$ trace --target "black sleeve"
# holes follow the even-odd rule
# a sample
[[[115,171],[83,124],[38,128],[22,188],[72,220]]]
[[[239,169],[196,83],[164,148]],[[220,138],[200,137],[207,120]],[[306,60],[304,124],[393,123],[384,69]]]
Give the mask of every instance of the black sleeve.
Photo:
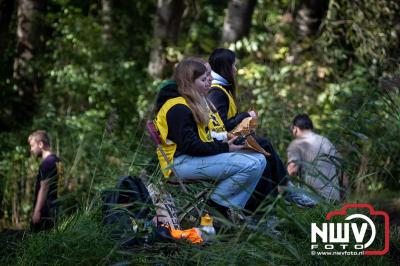
[[[45,160],[40,166],[39,171],[40,169],[40,181],[41,181],[55,177],[57,174],[57,170],[56,163],[57,161],[52,158],[49,158],[49,160]]]
[[[204,142],[199,138],[198,133],[197,126],[193,118],[191,110],[186,106],[182,104],[178,104],[173,107],[169,110],[167,114],[168,132],[168,138],[172,141],[177,144],[177,149],[180,153],[185,154],[192,156],[204,156],[213,155],[226,152],[229,152],[229,147],[227,143],[208,142]]]
[[[217,110],[221,118],[224,123],[226,130],[229,131],[233,130],[243,119],[250,116],[247,112],[239,113],[235,116],[227,120],[227,116],[229,107],[229,99],[225,93],[220,89],[216,88],[215,89],[211,88],[208,94],[208,98],[213,104]]]

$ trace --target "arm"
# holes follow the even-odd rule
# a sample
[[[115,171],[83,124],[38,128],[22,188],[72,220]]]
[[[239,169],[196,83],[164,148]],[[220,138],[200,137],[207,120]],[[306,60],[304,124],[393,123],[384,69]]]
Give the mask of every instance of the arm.
[[[207,142],[202,142],[198,134],[197,126],[193,118],[192,112],[186,105],[178,104],[170,109],[167,114],[168,132],[168,138],[172,141],[177,144],[177,148],[184,154],[195,156],[204,156],[213,155],[226,152],[229,152],[229,143]]]
[[[298,167],[294,162],[290,162],[287,167],[288,174],[291,176],[297,176],[298,172]]]
[[[227,117],[229,105],[229,100],[226,94],[220,89],[216,88],[211,88],[208,94],[208,98],[213,104],[217,110],[221,118],[224,123],[226,130],[229,131],[233,130],[244,118],[249,117],[251,115],[247,112],[240,113],[233,117],[229,119]]]
[[[39,190],[34,211],[32,218],[34,224],[36,224],[40,221],[41,215],[41,211],[45,204],[47,196],[49,189],[49,179],[44,179],[46,180],[41,181]]]
[[[301,156],[301,152],[299,148],[298,147],[298,143],[295,141],[293,141],[289,146],[287,149],[287,154],[288,162],[287,169],[289,176],[297,176],[299,173],[299,165],[295,163],[297,162],[300,162],[302,157]]]

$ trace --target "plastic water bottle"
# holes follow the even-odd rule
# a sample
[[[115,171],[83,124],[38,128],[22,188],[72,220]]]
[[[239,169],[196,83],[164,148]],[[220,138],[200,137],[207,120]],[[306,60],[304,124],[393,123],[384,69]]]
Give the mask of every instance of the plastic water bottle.
[[[210,214],[206,214],[202,217],[201,218],[200,226],[199,228],[201,232],[201,237],[203,238],[204,242],[208,242],[213,240],[215,238],[216,232],[214,227],[213,226],[213,220],[211,216],[208,215]]]

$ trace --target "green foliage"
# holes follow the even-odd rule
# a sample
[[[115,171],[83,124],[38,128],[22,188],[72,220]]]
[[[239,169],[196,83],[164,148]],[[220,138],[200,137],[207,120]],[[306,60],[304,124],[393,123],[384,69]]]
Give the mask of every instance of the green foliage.
[[[49,2],[49,11],[46,19],[47,27],[52,29],[46,43],[46,53],[35,63],[40,66],[41,74],[44,78],[44,86],[37,96],[37,112],[32,123],[18,133],[1,133],[0,141],[2,148],[0,195],[5,224],[11,223],[19,225],[27,223],[32,206],[34,183],[38,164],[32,164],[28,157],[27,136],[33,131],[39,129],[47,130],[52,138],[53,149],[61,158],[65,166],[66,185],[72,192],[65,196],[65,205],[75,208],[79,202],[86,202],[97,190],[114,182],[121,175],[138,169],[132,161],[134,157],[139,164],[142,156],[136,149],[143,132],[138,130],[142,119],[151,108],[147,97],[154,92],[152,82],[148,80],[145,70],[148,53],[142,51],[151,36],[144,25],[150,19],[155,3],[150,2],[130,4],[126,1],[121,1],[115,6],[113,39],[105,41],[102,36],[102,26],[97,4],[77,1],[61,1],[55,0]],[[11,96],[4,95],[12,102]]]
[[[239,88],[242,99],[247,99],[241,101],[242,111],[251,106],[256,107],[261,117],[261,126],[283,155],[291,137],[286,129],[295,115],[301,113],[309,113],[318,131],[331,139],[345,156],[349,173],[353,183],[363,183],[362,187],[373,189],[381,189],[390,182],[392,188],[400,188],[398,168],[392,158],[398,157],[399,146],[395,136],[399,129],[398,117],[399,83],[394,81],[390,90],[385,90],[379,81],[383,79],[390,83],[400,72],[400,63],[392,58],[398,58],[398,36],[395,15],[400,11],[400,6],[392,1],[383,1],[378,4],[370,1],[330,1],[328,13],[320,28],[320,34],[311,38],[300,39],[296,37],[293,16],[289,8],[291,4],[284,1],[259,1],[258,5],[263,7],[255,10],[252,32],[248,37],[230,46],[239,56]]]
[[[366,1],[354,1],[350,2],[344,1],[329,1],[330,4],[326,19],[322,28],[322,34],[317,43],[321,53],[330,64],[337,64],[339,60],[346,64],[350,58],[355,59],[365,65],[370,67],[371,75],[374,71],[378,70],[377,74],[379,75],[379,67],[387,62],[391,58],[396,58],[395,55],[399,53],[390,49],[397,47],[398,37],[395,32],[397,17],[400,7],[398,2],[389,0],[378,3],[374,1]]]
[[[33,265],[43,264],[58,265],[90,265],[131,264],[135,265],[152,264],[183,265],[191,264],[202,265],[241,265],[245,264],[258,265],[330,265],[339,263],[343,265],[361,265],[367,263],[371,265],[388,265],[390,261],[388,256],[375,256],[371,257],[363,256],[310,256],[310,224],[324,222],[326,213],[340,207],[324,206],[314,209],[306,210],[293,207],[287,207],[278,203],[276,216],[280,218],[279,230],[282,232],[282,236],[267,235],[267,231],[258,231],[241,226],[224,235],[219,235],[213,243],[196,245],[190,244],[186,241],[166,242],[160,242],[150,246],[139,245],[128,250],[122,250],[118,249],[115,242],[111,239],[108,231],[100,223],[99,211],[96,207],[88,211],[80,211],[61,222],[57,229],[47,233],[27,234],[9,256],[16,256],[16,261],[6,257],[1,258],[2,264]],[[394,238],[398,237],[398,232],[392,232]]]
[[[191,12],[185,17],[182,24],[184,28],[183,32],[188,31],[188,34],[181,37],[180,44],[184,49],[183,51],[184,55],[197,55],[204,56],[207,60],[209,54],[217,47],[219,46],[221,31],[225,12],[224,11],[227,5],[227,1],[217,1],[204,0],[200,1],[195,1],[198,3],[194,3],[190,7]],[[193,22],[193,17],[195,18]]]
[[[117,253],[114,246],[115,244],[107,232],[98,221],[97,215],[93,213],[77,213],[66,220],[59,226],[59,230],[49,233],[43,233],[28,235],[22,244],[23,248],[18,251],[17,256],[17,265],[37,265],[41,264],[56,265],[96,265],[100,264],[105,265],[109,264],[116,257]]]
[[[50,65],[46,65],[48,76],[42,100],[46,104],[51,103],[51,107],[56,106],[55,114],[85,116],[89,117],[94,116],[105,119],[113,109],[120,118],[119,121],[122,126],[131,123],[137,123],[139,118],[131,115],[132,111],[137,109],[137,103],[142,91],[146,91],[149,84],[139,62],[144,58],[136,58],[128,55],[127,47],[118,43],[119,32],[114,33],[118,36],[114,42],[108,42],[102,39],[102,31],[99,19],[96,17],[83,15],[80,9],[67,6],[62,13],[53,18],[49,16],[55,30],[53,39],[49,40],[47,44],[53,51],[50,58],[54,63]],[[45,106],[43,112],[47,111]]]
[[[312,210],[301,210],[278,205],[275,210],[282,223],[280,228],[284,235],[280,238],[265,236],[251,229],[237,228],[211,245],[190,245],[184,242],[156,244],[152,247],[139,247],[125,252],[118,250],[101,224],[97,209],[99,192],[114,185],[119,176],[139,173],[143,167],[157,173],[151,160],[155,155],[143,131],[145,118],[152,117],[151,111],[155,97],[157,83],[148,78],[146,71],[152,38],[151,28],[157,1],[114,1],[113,20],[110,40],[104,38],[99,1],[51,0],[46,19],[48,31],[44,56],[35,61],[45,82],[37,95],[37,110],[31,123],[18,131],[0,132],[0,203],[4,214],[0,228],[12,226],[27,227],[32,209],[34,183],[39,161],[28,156],[27,136],[34,130],[45,129],[50,133],[54,150],[64,163],[66,181],[62,201],[64,212],[63,221],[54,232],[26,235],[16,248],[12,245],[1,253],[1,264],[87,264],[206,264],[297,265],[364,264],[381,265],[389,262],[387,256],[370,258],[358,257],[317,257],[309,255],[309,224],[323,218],[322,214],[335,207],[326,206]],[[293,139],[287,129],[293,117],[299,113],[310,113],[318,131],[333,141],[344,157],[346,170],[353,188],[360,192],[380,193],[386,189],[398,190],[400,186],[399,145],[400,119],[399,45],[398,2],[389,0],[329,1],[329,9],[317,35],[305,38],[298,37],[294,20],[297,1],[279,0],[258,0],[249,36],[229,46],[236,51],[238,58],[239,105],[242,112],[254,106],[260,113],[260,133],[268,135],[284,160],[287,145]],[[178,44],[167,48],[167,57],[170,62],[177,62],[185,55],[198,55],[206,58],[213,49],[219,46],[222,27],[228,1],[184,1],[187,5]],[[13,91],[12,68],[15,40],[11,40],[1,61],[0,85],[1,105],[0,116],[1,124],[13,130],[20,121],[13,121],[12,107],[18,106],[18,96]],[[391,230],[391,239],[400,239],[398,228]],[[10,30],[15,30],[15,16]],[[178,202],[186,200],[178,194]]]

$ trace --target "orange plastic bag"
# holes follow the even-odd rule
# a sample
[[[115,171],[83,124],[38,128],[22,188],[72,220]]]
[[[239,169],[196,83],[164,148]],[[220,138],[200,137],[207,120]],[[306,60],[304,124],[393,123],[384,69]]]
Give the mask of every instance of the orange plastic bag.
[[[184,230],[179,230],[173,229],[169,226],[166,227],[169,229],[171,236],[175,239],[186,239],[195,244],[204,242],[203,241],[200,231],[196,228],[192,228]]]

